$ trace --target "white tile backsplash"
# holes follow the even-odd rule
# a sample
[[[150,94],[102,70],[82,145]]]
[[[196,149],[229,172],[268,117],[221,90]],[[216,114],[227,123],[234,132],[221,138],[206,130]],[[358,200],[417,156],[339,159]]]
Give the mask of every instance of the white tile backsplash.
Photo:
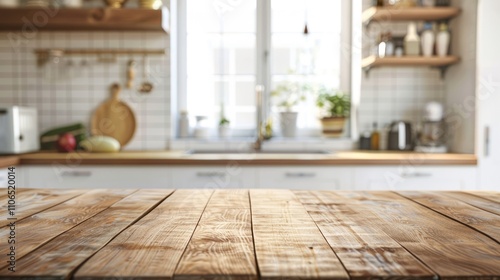
[[[13,105],[34,106],[38,108],[40,130],[44,131],[59,126],[79,122],[89,125],[92,112],[105,100],[109,97],[109,86],[116,81],[124,87],[127,61],[131,58],[136,59],[136,85],[143,81],[142,55],[119,57],[116,63],[99,63],[95,56],[74,56],[69,60],[65,61],[59,72],[48,66],[37,68],[34,48],[83,48],[152,49],[165,48],[168,54],[169,36],[164,32],[40,32],[29,42],[24,42],[20,48],[13,48],[9,40],[9,33],[0,33],[0,105]],[[169,59],[151,55],[149,59],[153,70],[150,79],[155,81],[155,90],[149,95],[140,95],[134,90],[123,89],[121,97],[134,109],[139,126],[133,140],[124,149],[129,150],[155,150],[168,148],[170,117],[170,70]],[[82,66],[82,61],[86,62],[88,66]]]

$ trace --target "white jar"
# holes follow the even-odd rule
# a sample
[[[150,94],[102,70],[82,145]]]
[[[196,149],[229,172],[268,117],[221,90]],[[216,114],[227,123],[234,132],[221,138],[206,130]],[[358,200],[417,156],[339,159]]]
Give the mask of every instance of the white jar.
[[[182,138],[188,138],[190,135],[189,130],[190,126],[189,125],[189,121],[188,112],[186,111],[181,111],[179,119],[179,137]]]
[[[446,24],[442,23],[440,26],[440,30],[437,35],[436,38],[436,51],[438,56],[443,57],[447,56],[450,44],[450,34],[448,30],[448,26]]]
[[[435,41],[435,37],[434,33],[432,29],[432,24],[430,23],[425,23],[424,26],[424,30],[421,35],[421,44],[422,52],[423,56],[428,57],[432,56],[433,54],[434,45]]]

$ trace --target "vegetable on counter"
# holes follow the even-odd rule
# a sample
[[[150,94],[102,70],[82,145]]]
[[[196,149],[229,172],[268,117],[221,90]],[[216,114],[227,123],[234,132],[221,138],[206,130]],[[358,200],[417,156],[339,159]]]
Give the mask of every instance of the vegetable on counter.
[[[61,134],[57,142],[57,148],[59,152],[71,152],[75,150],[77,146],[77,143],[74,135],[70,133]]]
[[[79,148],[80,142],[86,139],[87,131],[86,127],[80,123],[73,124],[65,126],[52,129],[44,133],[40,136],[41,150],[58,150],[58,143],[60,135],[64,134],[69,133],[73,135],[76,141],[76,148]]]
[[[80,145],[84,150],[88,152],[99,153],[112,153],[117,152],[120,150],[121,146],[119,142],[115,139],[111,137],[107,136],[92,136],[85,140],[80,143]]]

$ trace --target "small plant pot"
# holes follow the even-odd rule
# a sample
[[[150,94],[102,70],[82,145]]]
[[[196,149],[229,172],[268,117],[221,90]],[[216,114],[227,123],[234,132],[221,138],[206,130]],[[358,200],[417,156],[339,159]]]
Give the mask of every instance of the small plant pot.
[[[296,137],[297,125],[297,119],[298,113],[296,112],[281,112],[280,115],[280,121],[282,136],[288,138],[292,138]]]
[[[337,138],[341,136],[343,134],[345,125],[346,119],[345,117],[330,117],[326,118],[322,118],[321,120],[322,126],[322,132],[325,137]]]
[[[218,132],[219,138],[224,139],[226,139],[230,137],[230,127],[227,125],[220,125],[218,129]]]

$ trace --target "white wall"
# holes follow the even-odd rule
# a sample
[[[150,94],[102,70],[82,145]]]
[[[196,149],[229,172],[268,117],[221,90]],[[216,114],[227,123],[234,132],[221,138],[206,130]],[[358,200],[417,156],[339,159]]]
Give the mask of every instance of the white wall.
[[[477,30],[477,0],[455,0],[451,2],[453,6],[461,7],[462,11],[459,16],[451,21],[450,27],[452,36],[451,45],[451,50],[452,54],[460,56],[461,60],[459,63],[448,68],[445,79],[446,114],[449,132],[449,147],[450,151],[460,153],[474,153],[475,116],[476,116],[475,92],[476,82],[476,36]]]
[[[132,58],[138,63],[136,84],[142,82],[142,56],[120,56],[115,63],[99,63],[95,56],[71,58],[72,67],[68,65],[66,60],[56,73],[56,66],[37,67],[34,49],[42,48],[117,49],[169,49],[169,36],[162,32],[36,32],[33,37],[18,44],[9,39],[12,34],[5,32],[0,34],[0,106],[9,105],[21,105],[38,107],[39,113],[39,122],[41,131],[76,122],[89,124],[92,112],[99,104],[110,96],[108,88],[113,82],[120,82],[124,87],[127,61]],[[138,128],[134,139],[124,148],[129,150],[148,149],[163,149],[168,148],[170,119],[170,80],[169,57],[167,51],[167,55],[150,57],[151,74],[150,78],[155,82],[155,89],[149,96],[141,96],[134,90],[123,90],[121,97],[132,107],[137,116]],[[89,66],[80,66],[84,58]]]

